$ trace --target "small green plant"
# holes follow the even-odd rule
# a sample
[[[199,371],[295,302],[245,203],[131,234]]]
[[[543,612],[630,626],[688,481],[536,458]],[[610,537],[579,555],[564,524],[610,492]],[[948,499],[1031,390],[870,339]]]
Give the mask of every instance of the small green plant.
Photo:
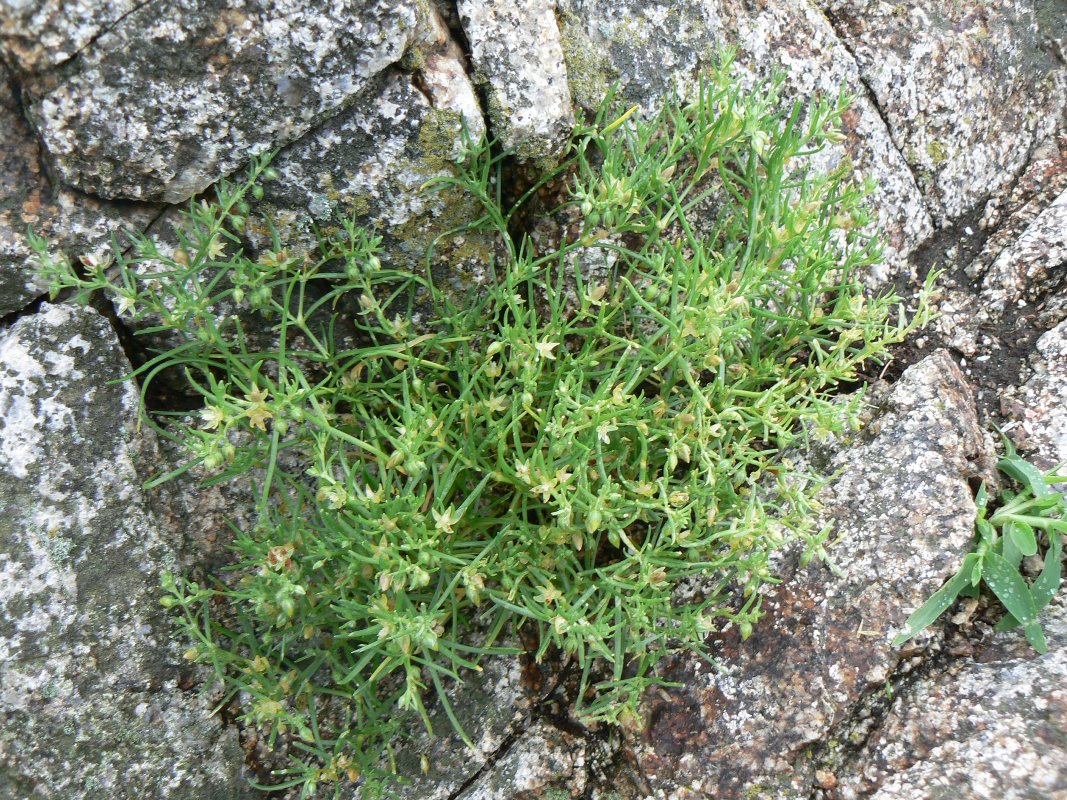
[[[976,496],[977,511],[975,549],[964,558],[960,571],[908,618],[905,628],[894,640],[894,646],[900,646],[930,625],[961,596],[975,597],[983,583],[1007,611],[995,628],[998,632],[1022,627],[1027,640],[1040,653],[1047,652],[1047,647],[1038,616],[1058,590],[1061,582],[1062,534],[1067,531],[1067,497],[1049,487],[1065,480],[1065,476],[1042,472],[1018,455],[1010,441],[1003,437],[1006,454],[998,463],[999,470],[1018,484],[1020,492],[1003,491],[999,506],[991,511],[989,495],[983,483]],[[1023,558],[1038,555],[1040,533],[1044,534],[1046,544],[1042,571],[1029,583],[1022,571]]]
[[[647,118],[606,105],[597,119],[577,130],[569,155],[549,177],[566,197],[555,218],[573,221],[561,242],[542,251],[516,230],[517,212],[543,183],[509,206],[503,202],[502,154],[486,143],[470,143],[463,166],[429,188],[463,189],[478,201],[485,214],[462,231],[494,235],[500,256],[465,293],[383,265],[380,239],[349,222],[322,237],[318,250],[295,258],[280,243],[252,257],[242,235],[256,221],[252,204],[270,170],[260,158],[242,184],[219,183],[214,200],[192,203],[178,246],[167,253],[149,239],[135,237],[128,257],[116,252],[116,279],[102,260],[89,260],[83,276],[37,241],[42,268],[54,287],[110,291],[121,313],[182,340],[137,370],[145,387],[164,370],[179,370],[205,402],[198,423],[176,415],[152,423],[218,482],[248,474],[258,483],[258,524],[234,534],[235,566],[210,586],[168,575],[165,599],[191,643],[187,659],[210,665],[249,725],[261,726],[269,746],[285,741],[290,760],[272,788],[298,787],[308,797],[321,786],[360,780],[362,797],[388,790],[388,744],[414,713],[429,726],[425,695],[430,689],[459,731],[445,688],[490,653],[508,653],[515,629],[532,630],[537,659],[559,652],[581,670],[578,715],[636,725],[638,701],[662,656],[685,648],[702,652],[709,633],[735,625],[746,638],[760,615],[760,587],[773,579],[767,560],[786,541],[801,539],[808,558],[820,554],[829,531],[814,524],[813,496],[820,483],[781,456],[789,446],[853,426],[860,398],[841,404],[833,395],[926,318],[925,299],[909,322],[896,296],[866,297],[859,278],[880,256],[848,166],[816,175],[807,160],[837,138],[847,97],[782,108],[778,81],[746,93],[731,79],[727,63],[688,101],[676,98]]]

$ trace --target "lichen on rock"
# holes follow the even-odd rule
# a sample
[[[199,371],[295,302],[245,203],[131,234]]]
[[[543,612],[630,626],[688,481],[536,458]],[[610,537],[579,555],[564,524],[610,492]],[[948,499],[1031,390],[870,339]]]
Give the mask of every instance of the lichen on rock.
[[[102,197],[181,202],[237,168],[250,156],[287,145],[348,105],[374,75],[401,59],[412,35],[416,18],[413,3],[398,0],[370,5],[347,1],[336,4],[283,0],[195,3],[190,0],[161,0],[133,11],[87,46],[75,63],[59,71],[29,76],[25,82],[29,115],[45,147],[47,158],[66,184]]]
[[[157,526],[140,485],[152,460],[150,440],[137,430],[139,395],[131,383],[112,383],[130,370],[108,322],[93,311],[45,304],[39,313],[17,322],[0,339],[0,572],[0,709],[6,722],[0,732],[0,796],[71,800],[152,796],[168,800],[227,800],[250,796],[235,736],[207,715],[208,705],[178,688],[180,658],[158,600],[160,572],[177,564],[172,535]]]
[[[455,279],[468,269],[488,261],[491,242],[474,235],[458,238],[441,238],[446,231],[474,221],[480,213],[473,200],[454,189],[432,194],[421,189],[428,180],[454,169],[463,152],[465,127],[470,137],[478,134],[481,119],[467,117],[461,108],[435,107],[410,76],[397,70],[381,76],[352,107],[308,136],[281,152],[273,162],[280,179],[268,186],[264,201],[255,209],[258,215],[269,220],[292,253],[313,248],[317,239],[316,228],[323,234],[338,230],[342,219],[354,218],[359,225],[383,236],[383,261],[406,269],[423,270],[428,249],[436,243],[436,263],[448,263],[448,278]],[[273,235],[271,230],[250,229],[252,243],[268,247]]]

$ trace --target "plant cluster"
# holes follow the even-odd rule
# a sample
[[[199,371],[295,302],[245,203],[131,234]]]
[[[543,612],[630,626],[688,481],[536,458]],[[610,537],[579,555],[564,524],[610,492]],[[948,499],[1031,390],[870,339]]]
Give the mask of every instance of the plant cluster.
[[[326,784],[360,781],[366,797],[387,785],[383,750],[411,712],[426,721],[429,688],[458,729],[445,689],[488,653],[505,652],[515,628],[535,632],[537,659],[559,652],[580,669],[579,716],[635,724],[639,699],[662,655],[685,648],[703,652],[707,635],[733,625],[746,637],[760,616],[760,587],[773,580],[767,558],[786,541],[802,539],[807,557],[821,555],[828,531],[815,525],[812,501],[818,482],[782,457],[788,447],[853,425],[858,402],[834,402],[833,393],[925,319],[925,304],[909,322],[896,297],[866,297],[859,278],[880,256],[848,166],[817,175],[808,158],[836,140],[847,97],[782,108],[778,81],[743,92],[725,64],[687,101],[676,97],[655,115],[622,114],[611,104],[576,134],[565,162],[547,178],[566,188],[564,211],[579,221],[571,236],[543,253],[514,230],[518,205],[505,207],[500,170],[506,156],[486,143],[469,143],[462,168],[433,182],[471,193],[485,214],[465,228],[496,235],[500,257],[464,296],[439,288],[432,278],[383,266],[380,239],[349,222],[298,258],[281,245],[252,256],[242,236],[269,168],[260,158],[242,184],[219,183],[214,199],[191,204],[179,246],[169,251],[140,236],[110,270],[97,259],[84,275],[37,243],[52,289],[108,290],[125,316],[186,338],[137,370],[144,387],[163,370],[180,370],[205,403],[197,421],[176,417],[154,425],[218,480],[256,476],[259,524],[234,534],[234,570],[211,586],[168,575],[165,600],[192,644],[186,658],[211,666],[250,724],[288,738],[292,759],[275,787],[300,786],[304,797]],[[270,346],[252,345],[251,324],[270,333]]]
[[[1067,532],[1067,496],[1051,487],[1065,480],[1065,475],[1045,474],[1018,455],[1010,441],[1004,436],[1005,455],[998,463],[998,469],[1020,486],[1018,493],[1004,490],[994,511],[990,504],[991,498],[983,482],[976,496],[977,513],[975,547],[964,559],[958,572],[909,617],[903,631],[894,639],[893,646],[900,646],[928,627],[960,597],[977,597],[982,584],[998,599],[1007,612],[994,627],[999,632],[1021,627],[1028,641],[1038,653],[1048,652],[1038,615],[1058,592],[1061,581],[1062,536]],[[1024,558],[1037,556],[1043,535],[1045,549],[1041,571],[1028,582],[1023,566]]]

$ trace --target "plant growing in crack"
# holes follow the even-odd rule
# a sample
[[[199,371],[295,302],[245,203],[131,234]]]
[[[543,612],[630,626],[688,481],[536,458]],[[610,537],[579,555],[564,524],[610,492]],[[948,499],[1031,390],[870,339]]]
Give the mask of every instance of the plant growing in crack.
[[[976,597],[982,584],[996,597],[1006,611],[994,630],[1004,631],[1022,628],[1028,641],[1038,653],[1047,653],[1047,645],[1038,616],[1059,590],[1061,579],[1062,537],[1067,531],[1067,497],[1052,487],[1066,478],[1055,470],[1045,474],[1019,456],[1010,440],[1004,435],[1005,456],[998,462],[998,469],[1019,486],[1018,493],[1006,489],[994,506],[984,484],[980,488],[975,499],[977,509],[975,548],[964,559],[957,573],[908,618],[904,630],[894,639],[893,646],[900,646],[928,627],[961,596]],[[1043,545],[1044,553],[1040,572],[1028,582],[1023,567],[1024,558],[1035,557]]]
[[[168,574],[165,601],[191,645],[185,657],[210,666],[249,724],[290,759],[269,789],[299,788],[302,797],[355,780],[366,798],[390,791],[390,742],[417,715],[429,727],[428,690],[463,737],[447,686],[491,654],[513,653],[510,631],[533,630],[537,660],[560,654],[581,672],[575,713],[584,718],[638,725],[638,703],[661,657],[683,649],[704,653],[707,634],[734,625],[747,637],[760,617],[760,587],[774,581],[767,559],[792,539],[819,553],[828,532],[814,522],[814,494],[821,481],[781,456],[788,446],[854,425],[859,396],[842,408],[832,394],[927,318],[925,297],[909,322],[896,296],[865,297],[859,277],[881,257],[878,243],[864,232],[863,191],[844,166],[828,174],[813,173],[806,159],[836,138],[847,97],[782,107],[777,81],[743,92],[726,64],[704,81],[692,101],[674,97],[656,114],[621,113],[609,100],[595,120],[577,129],[567,159],[547,177],[565,187],[564,214],[576,222],[559,244],[543,250],[514,231],[515,214],[538,186],[506,208],[500,171],[506,155],[485,142],[469,144],[462,167],[428,189],[461,189],[478,200],[484,215],[452,234],[475,230],[496,236],[500,257],[464,298],[438,288],[432,277],[383,267],[379,239],[351,222],[307,256],[294,257],[280,243],[252,258],[241,236],[270,167],[258,158],[241,184],[219,183],[213,200],[191,204],[178,248],[168,254],[146,237],[115,257],[117,276],[98,265],[83,276],[37,241],[41,264],[54,289],[109,290],[130,317],[186,337],[136,370],[144,388],[164,370],[180,370],[205,403],[198,419],[148,417],[149,423],[183,449],[218,482],[249,474],[257,483],[257,525],[234,533],[235,565],[208,585]],[[270,345],[251,344],[250,320],[268,330]]]

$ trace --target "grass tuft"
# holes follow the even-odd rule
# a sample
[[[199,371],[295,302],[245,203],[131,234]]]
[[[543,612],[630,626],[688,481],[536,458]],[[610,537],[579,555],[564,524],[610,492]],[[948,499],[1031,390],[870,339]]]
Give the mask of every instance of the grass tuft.
[[[809,555],[820,554],[829,531],[815,527],[812,504],[819,477],[801,472],[781,455],[788,447],[853,426],[858,401],[834,403],[832,394],[927,318],[925,300],[909,322],[896,296],[865,297],[859,277],[881,257],[878,243],[865,233],[864,191],[845,166],[826,175],[810,171],[807,158],[837,140],[847,96],[780,110],[779,81],[742,92],[725,65],[689,100],[674,98],[656,115],[619,110],[608,100],[597,118],[576,131],[567,159],[513,207],[502,203],[501,153],[487,143],[468,143],[461,168],[432,182],[427,191],[461,189],[478,201],[482,218],[450,234],[490,233],[500,256],[464,297],[435,287],[432,277],[382,267],[379,238],[350,221],[307,256],[294,257],[280,243],[252,258],[242,235],[271,168],[258,158],[240,184],[219,183],[213,200],[191,204],[179,247],[168,253],[143,236],[114,264],[88,259],[80,272],[35,239],[52,290],[109,291],[123,316],[183,339],[136,371],[144,388],[163,371],[180,371],[205,403],[198,419],[150,417],[149,422],[181,447],[218,482],[249,474],[257,478],[258,524],[234,534],[234,570],[207,586],[168,574],[164,599],[191,645],[186,658],[210,666],[271,747],[287,741],[289,761],[273,788],[300,787],[302,797],[356,780],[365,798],[389,791],[388,744],[417,715],[429,726],[428,696],[435,696],[458,728],[445,690],[523,627],[535,633],[537,660],[561,652],[581,669],[578,716],[636,726],[639,701],[663,656],[683,649],[702,652],[708,634],[735,625],[746,638],[760,618],[760,587],[774,580],[767,560],[783,543],[800,539]],[[516,209],[548,181],[566,197],[556,214],[574,222],[563,242],[542,252],[516,231]]]

